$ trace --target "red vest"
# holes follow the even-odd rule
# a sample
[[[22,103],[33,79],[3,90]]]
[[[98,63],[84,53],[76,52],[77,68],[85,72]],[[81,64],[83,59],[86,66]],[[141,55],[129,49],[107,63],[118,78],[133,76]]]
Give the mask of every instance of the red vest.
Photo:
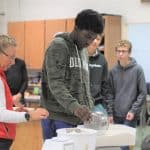
[[[12,123],[6,123],[0,122],[0,138],[10,139],[14,139],[15,138],[16,130],[16,124]],[[6,80],[6,77],[3,70],[0,68],[0,76],[3,83],[4,87],[6,102],[6,106],[7,110],[13,110],[12,105],[13,107],[12,96]],[[0,101],[1,103],[1,99]]]

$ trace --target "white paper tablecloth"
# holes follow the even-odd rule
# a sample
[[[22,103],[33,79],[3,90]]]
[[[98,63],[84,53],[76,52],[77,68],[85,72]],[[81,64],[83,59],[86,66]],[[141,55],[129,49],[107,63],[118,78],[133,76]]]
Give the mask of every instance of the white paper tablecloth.
[[[114,146],[132,145],[135,145],[136,131],[136,129],[134,128],[123,125],[113,124],[111,124],[108,129],[105,133],[106,134],[101,135],[97,135],[96,145],[97,147]]]
[[[114,124],[110,124],[108,129],[105,133],[100,135],[101,134],[97,134],[96,145],[96,147],[107,147],[116,146],[131,145],[135,145],[136,131],[136,129],[134,128],[123,125]],[[47,140],[43,145],[43,146],[42,150],[50,150],[52,146],[52,144]],[[61,149],[55,149],[58,150],[63,150]],[[58,144],[60,144],[59,142]]]

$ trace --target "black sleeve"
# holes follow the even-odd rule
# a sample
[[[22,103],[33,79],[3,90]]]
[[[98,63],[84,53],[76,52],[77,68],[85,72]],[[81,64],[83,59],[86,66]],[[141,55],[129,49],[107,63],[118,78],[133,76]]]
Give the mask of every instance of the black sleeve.
[[[24,61],[22,61],[22,72],[21,70],[22,74],[22,82],[19,92],[23,95],[26,89],[27,89],[28,83],[28,77],[27,72],[26,65]]]
[[[112,89],[113,85],[112,87],[112,79],[113,81],[112,77],[111,72],[110,70],[108,77],[107,84],[104,85],[108,87],[104,87],[107,89],[106,96],[107,109],[108,115],[112,116],[113,114],[114,100],[113,87]]]

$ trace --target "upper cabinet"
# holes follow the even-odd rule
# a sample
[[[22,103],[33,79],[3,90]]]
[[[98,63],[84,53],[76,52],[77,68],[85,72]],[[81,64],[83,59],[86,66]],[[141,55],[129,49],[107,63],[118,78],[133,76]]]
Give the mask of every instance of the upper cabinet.
[[[25,22],[12,22],[8,23],[8,34],[12,36],[16,39],[17,45],[17,47],[16,56],[23,59],[23,61],[24,59],[28,69],[41,69],[43,61],[44,53],[44,48],[45,30],[45,21],[27,21]]]
[[[14,37],[15,38],[17,43],[17,47],[16,56],[24,60],[25,56],[24,58],[25,54],[24,47],[25,43],[24,36],[24,22],[9,22],[8,25],[8,34]]]
[[[65,32],[66,24],[66,20],[64,19],[58,19],[56,20],[46,20],[45,23],[45,48],[47,48],[49,44],[52,40],[55,35],[60,32]]]
[[[26,21],[25,24],[25,59],[27,66],[27,68],[32,69],[40,69],[42,66],[44,55],[44,45],[45,33],[44,35],[45,30],[44,29],[45,21]]]
[[[75,22],[74,23],[74,18],[70,18],[66,19],[66,32],[71,32],[73,30]]]
[[[54,19],[48,20],[46,20],[45,23],[45,48],[47,48],[49,44],[52,40],[54,36],[58,33],[63,32],[71,32],[73,30],[74,24],[74,19],[72,18],[68,19],[60,19],[52,20]]]
[[[110,70],[115,63],[116,63],[115,46],[116,42],[121,39],[121,16],[106,15],[104,16],[103,16],[105,21],[104,36],[103,43],[104,49],[104,53],[106,60],[107,58],[108,64],[108,66]]]
[[[117,41],[121,39],[121,16],[113,15],[103,15],[104,20],[105,22],[104,31],[104,35],[102,43],[102,45],[101,45],[103,48],[102,52],[107,60],[109,69],[113,67],[112,66],[116,63],[115,48],[114,48]],[[66,22],[66,30],[67,32],[71,32],[73,30],[74,24],[74,19],[67,19]]]
[[[16,40],[18,45],[17,50],[17,56],[25,60],[26,64],[27,64],[27,68],[32,69],[41,69],[44,57],[45,50],[54,37],[58,32],[70,32],[73,30],[74,24],[74,18],[69,18],[67,19],[55,19],[38,21],[34,21],[16,22],[12,22],[8,23],[8,34],[12,35]],[[120,16],[108,15],[103,16],[105,22],[103,45],[103,52],[108,62],[108,63],[109,68],[113,68],[112,67],[116,61],[115,51],[114,47],[116,42],[121,39],[121,18]]]

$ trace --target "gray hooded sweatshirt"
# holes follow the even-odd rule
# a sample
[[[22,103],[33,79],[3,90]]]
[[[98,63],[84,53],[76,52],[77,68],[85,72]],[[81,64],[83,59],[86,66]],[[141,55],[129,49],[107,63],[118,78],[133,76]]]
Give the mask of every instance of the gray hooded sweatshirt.
[[[113,109],[114,116],[121,117],[125,117],[128,112],[131,112],[135,114],[135,116],[139,116],[139,115],[141,108],[142,105],[146,97],[146,86],[144,74],[142,69],[141,66],[136,63],[135,59],[131,58],[130,57],[131,61],[130,64],[125,67],[122,67],[118,61],[118,64],[117,65],[113,67],[113,68],[110,72],[109,78],[109,82],[111,86],[112,92],[114,98],[113,101],[113,105],[112,109]]]

